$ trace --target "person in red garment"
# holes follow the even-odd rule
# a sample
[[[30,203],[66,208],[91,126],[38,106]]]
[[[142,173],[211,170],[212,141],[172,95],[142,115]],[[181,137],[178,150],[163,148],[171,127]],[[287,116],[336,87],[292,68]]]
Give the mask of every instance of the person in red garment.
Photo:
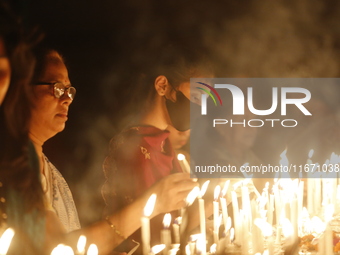
[[[152,66],[148,66],[148,72],[144,72],[139,75],[133,90],[137,95],[129,95],[134,101],[130,103],[135,106],[134,115],[137,110],[139,114],[132,117],[128,114],[129,121],[128,126],[111,140],[109,154],[106,159],[103,166],[106,177],[106,182],[103,187],[103,195],[107,205],[106,213],[112,213],[132,202],[142,194],[145,190],[164,177],[176,173],[182,172],[169,138],[169,132],[166,128],[171,125],[181,132],[190,129],[190,108],[200,110],[198,103],[200,100],[190,88],[190,77],[211,77],[213,71],[204,59],[199,55],[192,54],[188,51],[181,51],[169,46],[157,59]],[[160,215],[151,221],[151,238],[152,244],[160,244],[159,237],[164,215]],[[124,251],[129,250],[128,240],[123,246],[119,247],[117,251]],[[129,239],[140,240],[140,232],[138,231]],[[177,215],[173,213],[172,221]]]

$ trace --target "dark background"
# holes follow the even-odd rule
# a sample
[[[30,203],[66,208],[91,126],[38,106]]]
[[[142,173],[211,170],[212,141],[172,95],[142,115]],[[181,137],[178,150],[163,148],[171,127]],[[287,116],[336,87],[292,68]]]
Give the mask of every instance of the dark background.
[[[64,55],[69,69],[71,83],[77,88],[77,95],[71,106],[66,130],[46,142],[45,153],[62,173],[69,184],[79,211],[81,222],[85,225],[101,217],[103,206],[99,188],[104,181],[101,165],[106,155],[109,141],[116,128],[118,112],[123,101],[120,95],[123,90],[133,90],[133,85],[126,83],[123,73],[134,72],[134,62],[143,63],[145,49],[154,48],[155,53],[160,50],[159,46],[168,41],[203,47],[208,51],[216,66],[216,77],[339,77],[339,67],[340,26],[339,22],[340,4],[338,0],[319,1],[313,0],[257,1],[253,0],[205,1],[172,1],[132,0],[122,1],[108,0],[86,1],[64,0],[13,1],[14,9],[21,15],[27,27],[39,26],[40,31],[45,32],[45,43],[58,50]],[[336,96],[335,91],[322,91],[325,95]]]

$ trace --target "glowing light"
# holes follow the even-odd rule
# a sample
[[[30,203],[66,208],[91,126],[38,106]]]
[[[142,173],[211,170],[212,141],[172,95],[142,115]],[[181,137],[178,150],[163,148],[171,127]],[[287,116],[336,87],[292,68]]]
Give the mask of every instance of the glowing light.
[[[85,252],[86,238],[84,235],[81,235],[78,240],[77,247],[78,254],[79,253],[83,253]]]
[[[213,244],[212,244],[210,248],[210,252],[211,254],[215,254],[217,251],[217,244],[215,243]]]
[[[98,255],[98,249],[96,245],[95,244],[91,244],[88,249],[87,254],[88,255]]]
[[[187,206],[190,206],[195,200],[199,195],[200,194],[200,190],[199,187],[195,186],[197,187],[194,187],[193,189],[188,195],[186,199]]]
[[[206,181],[202,186],[201,190],[200,191],[200,195],[199,193],[200,198],[202,198],[206,192],[207,189],[210,182],[210,180]]]
[[[153,254],[157,254],[163,250],[165,250],[163,249],[167,246],[164,244],[159,244],[161,245],[156,245],[151,248],[151,253]]]
[[[231,180],[227,180],[225,183],[223,188],[221,192],[221,196],[224,197],[226,194],[229,187],[230,181]]]
[[[261,229],[263,236],[267,237],[272,236],[273,232],[271,224],[270,224],[263,219],[257,218],[254,220],[254,224]]]
[[[74,253],[71,247],[67,246],[66,246],[63,244],[59,244],[58,246],[53,249],[51,255],[74,255]]]
[[[180,161],[184,160],[185,159],[185,155],[184,155],[180,153],[177,155],[177,159]]]
[[[311,149],[308,154],[308,157],[311,158],[312,158],[313,154],[314,154],[314,150],[312,149]]]
[[[146,217],[150,217],[154,209],[155,204],[157,196],[156,194],[152,194],[148,200],[144,208],[144,216]]]
[[[285,238],[286,236],[286,238],[293,235],[294,231],[293,225],[291,223],[287,218],[283,218],[281,221],[282,228],[282,232]]]
[[[220,187],[218,184],[215,188],[214,193],[214,200],[217,201],[219,197],[221,188]]]
[[[13,237],[15,233],[13,229],[9,228],[5,230],[0,239],[0,254],[6,254],[9,248]]]
[[[163,224],[164,228],[169,228],[171,221],[171,215],[170,213],[166,213],[164,216],[163,220]]]

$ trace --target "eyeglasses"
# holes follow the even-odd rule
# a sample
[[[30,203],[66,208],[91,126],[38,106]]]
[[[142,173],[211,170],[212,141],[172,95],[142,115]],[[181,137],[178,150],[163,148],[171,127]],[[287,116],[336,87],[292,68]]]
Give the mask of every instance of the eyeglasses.
[[[70,86],[71,87],[66,87],[63,83],[59,82],[50,83],[46,82],[40,82],[32,84],[35,85],[48,85],[52,86],[53,84],[53,92],[55,97],[59,99],[60,98],[67,92],[68,97],[73,100],[75,96],[76,92],[76,90],[74,87]]]

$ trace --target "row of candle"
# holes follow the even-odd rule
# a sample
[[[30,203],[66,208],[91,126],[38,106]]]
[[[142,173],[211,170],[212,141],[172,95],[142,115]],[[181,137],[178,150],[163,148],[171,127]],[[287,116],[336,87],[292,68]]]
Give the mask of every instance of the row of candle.
[[[335,178],[331,179],[307,178],[307,209],[303,208],[304,188],[304,182],[300,179],[291,180],[290,178],[275,178],[271,193],[267,183],[261,194],[257,193],[256,200],[250,200],[248,184],[251,184],[251,179],[246,179],[233,185],[234,190],[230,191],[231,201],[227,201],[226,195],[230,185],[230,180],[226,181],[223,188],[216,186],[214,194],[213,209],[213,248],[209,250],[221,253],[237,245],[241,246],[241,254],[273,254],[281,249],[281,233],[285,239],[286,243],[306,234],[312,233],[319,238],[319,244],[320,254],[329,254],[321,252],[329,251],[332,247],[332,237],[329,223],[335,210],[339,210],[340,188]],[[162,248],[164,254],[170,254],[174,252],[171,248],[171,234],[169,228],[171,220],[171,215],[167,214],[164,220],[164,229],[161,234],[162,245],[150,248],[150,223],[149,218],[156,202],[156,195],[152,194],[144,209],[144,214],[141,219],[143,254],[157,253]],[[200,220],[200,234],[193,237],[185,249],[187,254],[199,253],[203,255],[207,254],[206,239],[206,222],[205,208],[203,196],[209,184],[208,180],[202,186],[200,190],[197,186],[188,196],[186,204],[191,205],[197,197],[198,201]],[[85,248],[86,238],[80,236],[76,253],[69,247],[62,245],[56,247],[51,254],[55,255],[60,254],[85,254]],[[175,243],[179,243],[180,239],[181,222],[179,217],[173,225]],[[332,154],[331,158],[324,164],[336,164],[340,163],[339,156]],[[227,205],[231,202],[233,211],[233,222],[234,228],[231,227],[231,219],[228,215]],[[86,254],[91,255],[99,254],[97,248],[94,244],[89,247]],[[4,244],[5,239],[0,238],[0,255],[7,253],[3,250],[10,245]],[[281,155],[280,164],[288,166],[288,161],[284,151]],[[223,239],[219,235],[219,228],[223,221],[224,228]],[[318,172],[309,171],[308,177],[316,177],[312,174],[320,176]],[[310,153],[306,164],[312,164],[312,153]],[[274,218],[276,223],[276,239],[273,233]],[[240,190],[241,205],[238,201],[237,190]],[[184,207],[181,211],[182,216],[186,213]],[[5,232],[2,236],[10,235]],[[327,172],[322,174],[327,177]],[[220,216],[220,206],[222,212]]]

